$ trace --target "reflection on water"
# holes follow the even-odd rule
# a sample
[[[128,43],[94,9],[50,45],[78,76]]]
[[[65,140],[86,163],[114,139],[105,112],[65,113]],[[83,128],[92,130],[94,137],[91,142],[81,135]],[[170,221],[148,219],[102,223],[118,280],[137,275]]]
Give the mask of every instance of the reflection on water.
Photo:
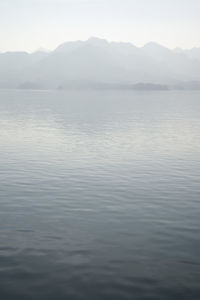
[[[102,299],[182,299],[200,299],[200,258],[199,221],[200,206],[199,202],[200,186],[200,111],[199,92],[100,92],[0,91],[0,240],[0,299]]]

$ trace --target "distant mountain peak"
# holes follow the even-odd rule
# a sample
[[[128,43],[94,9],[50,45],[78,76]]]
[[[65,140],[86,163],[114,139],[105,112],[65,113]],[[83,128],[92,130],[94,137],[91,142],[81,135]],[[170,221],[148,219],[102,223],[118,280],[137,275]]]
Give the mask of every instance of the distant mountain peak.
[[[107,42],[107,40],[103,38],[101,38],[94,36],[90,36],[92,37],[88,38],[88,41],[103,41]]]
[[[120,84],[126,82],[133,84],[140,82],[142,83],[177,84],[177,82],[198,81],[200,77],[200,48],[195,48],[178,53],[177,49],[169,49],[155,42],[151,42],[140,48],[135,46],[131,43],[116,41],[112,42],[102,38],[92,37],[84,41],[68,41],[60,45],[53,51],[49,53],[43,52],[43,49],[34,53],[14,52],[0,54],[0,87],[13,87],[20,86],[28,88],[41,86],[45,88],[55,88],[58,86],[64,86],[65,82],[77,81],[84,82],[103,82],[107,84],[111,82]]]
[[[154,49],[158,48],[156,49],[166,49],[170,51],[168,48],[156,42],[152,41],[147,43],[142,47],[145,48],[151,49],[150,48]]]
[[[90,37],[86,42],[93,45],[99,46],[103,45],[107,45],[109,44],[107,40],[105,39],[100,38],[96,37]]]

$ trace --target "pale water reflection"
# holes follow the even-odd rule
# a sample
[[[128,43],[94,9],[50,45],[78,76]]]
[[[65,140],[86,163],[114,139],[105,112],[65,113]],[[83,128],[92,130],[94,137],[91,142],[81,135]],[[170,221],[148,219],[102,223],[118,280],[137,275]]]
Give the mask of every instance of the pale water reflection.
[[[200,245],[199,233],[200,223],[199,219],[200,209],[199,197],[200,191],[200,109],[199,92],[74,92],[52,91],[0,91],[0,179],[1,183],[0,198],[0,298],[5,299],[152,299],[200,299],[200,261],[199,257]]]

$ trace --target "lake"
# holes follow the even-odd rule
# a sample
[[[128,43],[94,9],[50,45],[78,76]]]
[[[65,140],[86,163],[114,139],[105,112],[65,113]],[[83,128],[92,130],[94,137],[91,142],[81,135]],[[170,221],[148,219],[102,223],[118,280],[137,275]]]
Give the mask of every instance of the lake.
[[[53,299],[90,300],[187,300],[200,299],[200,91],[160,91],[142,92],[120,91],[46,91],[0,90],[0,300],[48,300]]]

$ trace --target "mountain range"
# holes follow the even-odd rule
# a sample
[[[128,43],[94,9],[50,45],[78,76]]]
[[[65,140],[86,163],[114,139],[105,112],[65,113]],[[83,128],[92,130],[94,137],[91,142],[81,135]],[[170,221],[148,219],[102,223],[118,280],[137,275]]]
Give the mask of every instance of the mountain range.
[[[103,39],[95,38],[91,38],[86,41],[82,41],[66,42],[60,45],[54,50],[50,52],[38,51],[30,54],[26,52],[12,52],[0,53],[0,88],[50,89],[81,88],[120,88],[129,89],[166,89],[170,88],[183,89],[200,89],[200,48],[194,48],[190,50],[185,50],[178,48],[171,50],[157,43],[151,42],[139,48],[130,43],[114,42],[109,42]]]

